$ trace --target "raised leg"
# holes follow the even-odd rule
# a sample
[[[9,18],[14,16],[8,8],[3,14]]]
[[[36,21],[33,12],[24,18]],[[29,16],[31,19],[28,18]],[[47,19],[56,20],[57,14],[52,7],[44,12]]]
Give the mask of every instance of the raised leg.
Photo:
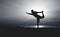
[[[44,18],[44,13],[42,11],[42,18]]]

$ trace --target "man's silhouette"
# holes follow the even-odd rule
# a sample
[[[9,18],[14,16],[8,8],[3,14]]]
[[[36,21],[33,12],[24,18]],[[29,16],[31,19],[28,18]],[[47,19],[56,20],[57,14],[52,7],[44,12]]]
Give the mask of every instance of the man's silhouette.
[[[36,17],[37,21],[37,25],[39,25],[39,23],[40,19],[44,18],[44,14],[43,11],[39,12],[31,10],[31,13],[27,13],[26,11],[27,14],[32,15],[35,17]],[[36,13],[42,13],[42,16],[40,16]]]

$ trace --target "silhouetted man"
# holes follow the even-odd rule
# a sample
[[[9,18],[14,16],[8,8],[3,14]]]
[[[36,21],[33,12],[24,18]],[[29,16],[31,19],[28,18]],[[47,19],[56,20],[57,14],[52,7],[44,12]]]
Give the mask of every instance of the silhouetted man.
[[[37,21],[37,25],[39,25],[39,21],[41,20],[38,20],[44,18],[44,16],[43,11],[39,12],[38,12],[31,10],[31,13],[27,13],[26,11],[27,14],[32,15],[35,17],[36,17]],[[42,13],[42,16],[40,16],[36,13]]]

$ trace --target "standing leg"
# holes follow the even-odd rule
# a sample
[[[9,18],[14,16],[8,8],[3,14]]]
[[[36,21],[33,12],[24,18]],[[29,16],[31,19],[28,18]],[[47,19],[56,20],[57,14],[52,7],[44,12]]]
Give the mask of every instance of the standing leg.
[[[37,25],[39,25],[39,19],[37,17]]]
[[[39,28],[39,21],[40,21],[37,17],[37,28]]]

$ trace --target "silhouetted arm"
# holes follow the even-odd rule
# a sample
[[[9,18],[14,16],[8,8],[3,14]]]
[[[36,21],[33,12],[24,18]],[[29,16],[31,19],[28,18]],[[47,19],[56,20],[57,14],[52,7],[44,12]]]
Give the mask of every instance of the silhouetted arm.
[[[32,13],[27,13],[26,11],[27,14],[32,15]]]
[[[39,13],[43,13],[41,12],[36,12]]]
[[[36,13],[43,13],[43,11],[39,12]]]

